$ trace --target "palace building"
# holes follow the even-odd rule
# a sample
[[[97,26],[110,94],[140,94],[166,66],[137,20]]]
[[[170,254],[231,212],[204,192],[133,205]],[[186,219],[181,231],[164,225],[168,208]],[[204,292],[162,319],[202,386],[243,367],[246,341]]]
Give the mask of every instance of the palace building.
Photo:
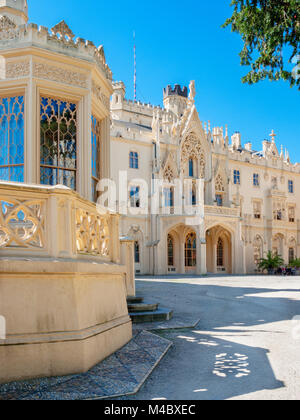
[[[82,38],[76,38],[63,19],[50,29],[28,22],[27,0],[0,0],[0,317],[6,321],[6,339],[0,333],[0,383],[35,377],[66,375],[86,371],[132,339],[132,323],[128,313],[126,298],[135,295],[135,273],[152,275],[226,273],[254,273],[257,262],[269,249],[283,256],[286,264],[300,254],[300,208],[300,165],[291,163],[288,153],[277,149],[274,130],[260,151],[253,151],[250,143],[242,145],[241,135],[236,133],[229,139],[228,130],[201,122],[195,104],[195,83],[191,82],[189,88],[177,86],[164,89],[163,108],[125,100],[125,85],[121,82],[113,82],[112,73],[106,61],[104,48]],[[113,181],[119,189],[118,211],[101,204],[101,181]]]
[[[288,152],[276,147],[276,134],[272,130],[269,140],[263,141],[261,151],[253,150],[251,143],[242,144],[241,134],[237,132],[229,139],[227,128],[214,127],[202,122],[195,105],[195,85],[192,81],[189,90],[178,85],[163,90],[163,109],[125,99],[125,86],[121,81],[113,84],[114,91],[111,100],[111,176],[119,183],[119,171],[128,171],[130,206],[136,210],[121,218],[121,233],[135,239],[135,264],[137,273],[154,275],[181,274],[232,273],[237,274],[254,273],[257,268],[257,262],[270,250],[281,255],[287,264],[300,254],[300,207],[300,165],[291,163]],[[154,214],[141,208],[140,179],[145,180],[149,186],[155,180],[160,180],[160,205],[163,211]],[[195,216],[183,212],[174,214],[175,179],[180,179],[182,183],[189,180],[192,187],[183,197],[195,210]],[[196,183],[202,180],[200,193],[196,193]]]

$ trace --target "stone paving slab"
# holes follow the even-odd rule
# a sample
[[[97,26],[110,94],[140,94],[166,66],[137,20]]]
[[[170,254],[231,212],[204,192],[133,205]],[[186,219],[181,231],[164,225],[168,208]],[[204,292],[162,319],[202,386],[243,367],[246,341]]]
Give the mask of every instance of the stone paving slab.
[[[37,379],[0,385],[0,400],[70,400],[105,399],[136,394],[155,368],[168,351],[172,345],[171,342],[148,331],[135,331],[133,339],[128,344],[111,356],[93,368],[88,372],[83,374],[60,377]]]

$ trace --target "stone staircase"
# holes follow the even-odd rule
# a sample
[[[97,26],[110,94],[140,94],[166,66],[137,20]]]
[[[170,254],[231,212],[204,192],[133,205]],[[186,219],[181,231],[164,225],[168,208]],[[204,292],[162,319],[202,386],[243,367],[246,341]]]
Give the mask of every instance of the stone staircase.
[[[173,311],[169,309],[159,307],[159,303],[155,303],[144,301],[144,297],[128,297],[127,300],[128,307],[128,311],[133,323],[138,324],[136,323],[158,322],[162,322],[171,320],[173,316]]]

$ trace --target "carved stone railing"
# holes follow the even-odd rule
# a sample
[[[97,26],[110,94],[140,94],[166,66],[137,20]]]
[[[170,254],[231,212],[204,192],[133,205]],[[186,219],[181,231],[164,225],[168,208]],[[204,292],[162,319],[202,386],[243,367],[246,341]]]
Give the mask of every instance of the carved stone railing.
[[[119,217],[115,215],[107,213],[105,209],[97,206],[81,197],[75,192],[63,186],[50,187],[19,184],[17,183],[0,182],[0,257],[35,257],[81,259],[94,259],[119,263],[120,257],[120,245],[118,227]]]
[[[240,211],[240,209],[238,208],[233,208],[217,206],[205,206],[205,215],[215,215],[231,217],[239,217]]]

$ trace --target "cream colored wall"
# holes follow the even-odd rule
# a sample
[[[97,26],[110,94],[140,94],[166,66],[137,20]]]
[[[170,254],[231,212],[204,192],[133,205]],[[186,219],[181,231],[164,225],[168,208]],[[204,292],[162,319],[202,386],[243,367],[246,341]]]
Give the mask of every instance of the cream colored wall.
[[[277,234],[283,235],[283,257],[288,264],[288,248],[291,238],[297,238],[296,255],[300,250],[300,231],[299,227],[300,213],[299,203],[300,193],[300,165],[292,165],[283,155],[277,154],[272,132],[272,141],[263,144],[265,157],[252,155],[248,150],[237,151],[233,148],[243,148],[240,134],[233,135],[231,146],[229,143],[228,132],[218,127],[208,130],[211,126],[203,126],[190,101],[186,103],[187,108],[182,119],[187,125],[182,125],[181,137],[174,139],[171,131],[166,123],[170,115],[166,109],[153,108],[142,104],[124,100],[125,89],[116,105],[113,98],[111,106],[113,119],[112,138],[112,147],[114,151],[111,158],[114,163],[113,176],[116,180],[119,168],[127,169],[129,179],[140,176],[151,184],[152,172],[163,179],[163,170],[170,152],[174,153],[176,170],[182,177],[183,169],[178,164],[181,159],[181,149],[184,139],[191,133],[197,137],[205,152],[206,175],[205,190],[205,227],[199,238],[201,251],[198,258],[202,261],[196,269],[203,274],[206,269],[206,253],[209,267],[213,266],[211,249],[202,243],[205,238],[205,231],[214,226],[222,226],[229,229],[232,235],[231,250],[232,267],[227,263],[229,270],[235,273],[253,272],[257,269],[254,260],[254,245],[257,234],[262,238],[261,255],[272,248],[272,238]],[[147,250],[142,252],[141,264],[136,267],[143,274],[149,273],[164,274],[168,273],[166,239],[171,225],[175,228],[178,223],[186,224],[185,217],[181,217],[150,216],[122,217],[121,225],[123,234],[130,232],[131,226],[139,230],[141,244],[159,242],[154,247],[149,246]],[[273,203],[270,194],[272,176],[278,177],[278,194],[282,196],[287,204],[296,204],[296,223],[290,223],[286,220],[280,221],[273,221]],[[217,208],[215,201],[215,179],[220,174],[224,183],[224,197],[223,208]],[[128,171],[128,155],[131,150],[138,152],[141,164],[139,171]],[[139,131],[139,127],[120,130],[117,121],[139,124],[145,124],[153,130],[147,133]],[[253,214],[253,200],[259,200],[262,204],[262,220],[256,220]],[[241,170],[241,186],[236,186],[233,182],[233,169]],[[152,141],[158,143],[158,161],[154,162]],[[253,186],[253,173],[258,173],[260,177],[260,188]],[[294,180],[295,194],[288,194],[288,179]],[[161,117],[160,130],[157,129],[157,115]],[[182,261],[183,246],[181,243],[179,255]],[[116,131],[120,131],[122,138],[116,137]],[[252,148],[248,143],[247,148]]]

